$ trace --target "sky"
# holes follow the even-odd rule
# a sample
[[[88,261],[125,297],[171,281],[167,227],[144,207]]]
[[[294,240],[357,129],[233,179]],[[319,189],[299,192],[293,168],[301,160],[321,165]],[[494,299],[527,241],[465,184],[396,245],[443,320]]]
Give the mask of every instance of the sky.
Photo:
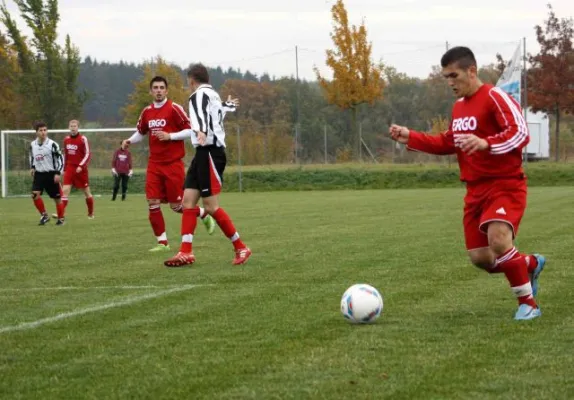
[[[215,1],[181,0],[60,0],[60,31],[61,41],[68,33],[79,48],[82,57],[90,56],[102,61],[116,62],[121,60],[138,63],[158,55],[183,67],[198,61],[210,66],[234,67],[260,75],[266,73],[272,76],[295,76],[296,70],[295,46],[298,47],[299,76],[304,79],[315,79],[313,69],[316,65],[323,74],[330,75],[325,63],[325,50],[333,47],[330,35],[332,24],[330,12],[334,0],[290,0],[286,1],[262,0],[219,0]],[[527,52],[537,52],[534,25],[543,23],[547,15],[546,0],[476,0],[472,1],[410,0],[345,0],[350,22],[358,25],[364,19],[373,48],[373,61],[382,61],[411,76],[426,77],[448,46],[465,45],[472,48],[480,64],[494,63],[496,52],[510,59],[519,42],[526,36]],[[552,0],[552,4],[559,17],[574,17],[574,0]],[[15,17],[18,9],[12,0],[5,0]],[[26,26],[19,19],[21,29]]]

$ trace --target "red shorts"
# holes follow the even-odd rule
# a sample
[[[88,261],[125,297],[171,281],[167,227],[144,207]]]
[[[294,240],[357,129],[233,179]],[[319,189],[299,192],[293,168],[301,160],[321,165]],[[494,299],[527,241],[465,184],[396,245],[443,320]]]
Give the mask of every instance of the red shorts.
[[[89,185],[89,177],[87,168],[83,167],[81,172],[77,174],[76,170],[79,166],[70,166],[64,169],[63,184],[65,186],[72,186],[78,189],[86,189]]]
[[[520,223],[525,211],[527,203],[527,187],[526,180],[518,179],[509,179],[467,185],[467,193],[465,197],[464,215],[463,220],[466,246],[467,250],[489,247],[487,234],[488,224],[495,221],[506,222],[513,231],[513,238],[517,235]]]
[[[148,200],[161,200],[162,202],[177,203],[182,201],[185,178],[185,167],[183,161],[179,160],[169,164],[149,163],[147,168],[146,177],[146,196]]]

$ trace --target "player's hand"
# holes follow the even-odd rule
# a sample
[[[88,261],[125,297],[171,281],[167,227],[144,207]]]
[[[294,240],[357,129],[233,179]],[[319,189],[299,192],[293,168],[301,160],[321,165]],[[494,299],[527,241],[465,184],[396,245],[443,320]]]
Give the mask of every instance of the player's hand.
[[[116,176],[118,175],[116,169],[114,168],[112,168],[111,173],[112,171],[112,175]]]
[[[163,131],[158,131],[160,132],[155,132],[154,135],[155,136],[161,141],[167,141],[171,140],[171,136],[170,134]]]
[[[30,169],[30,175],[33,177],[35,173],[35,169],[31,168],[33,169]]]
[[[402,126],[394,125],[393,123],[389,129],[389,133],[392,139],[398,142],[403,144],[407,144],[409,139],[410,132],[408,128]]]
[[[54,175],[54,183],[59,184],[61,179],[60,180],[60,176],[61,175],[58,174]]]
[[[232,97],[230,94],[227,99],[227,103],[230,103],[234,104],[235,107],[239,107],[240,103],[238,98],[232,98]]]
[[[202,146],[204,146],[206,144],[207,138],[206,134],[203,132],[199,131],[198,133],[197,131],[197,135],[198,143]]]
[[[81,173],[82,171],[82,167],[78,167],[76,170],[76,173]]]
[[[129,140],[125,139],[127,140],[123,140],[121,146],[122,150],[126,150],[129,146],[130,145]]]
[[[473,134],[468,134],[462,136],[458,143],[462,151],[469,155],[473,154],[477,151],[487,150],[489,146],[488,142],[484,139],[480,138]]]
[[[128,177],[132,177],[133,173],[133,170],[129,170]]]

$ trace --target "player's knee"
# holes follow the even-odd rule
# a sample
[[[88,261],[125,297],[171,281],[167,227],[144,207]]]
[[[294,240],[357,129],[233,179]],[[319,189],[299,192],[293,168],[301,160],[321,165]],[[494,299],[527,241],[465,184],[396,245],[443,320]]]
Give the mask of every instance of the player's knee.
[[[171,203],[170,206],[172,210],[173,211],[177,213],[182,213],[183,208],[184,208],[182,203]]]
[[[32,192],[31,196],[33,200],[37,200],[40,196],[40,193],[38,192]]]
[[[213,215],[219,208],[219,206],[217,205],[208,204],[204,204],[204,208],[206,213],[210,215]]]
[[[498,224],[489,226],[488,232],[488,236],[489,246],[493,253],[498,256],[502,254],[512,247],[513,241],[513,236],[512,229],[507,224],[503,223]]]
[[[161,204],[160,200],[154,199],[148,199],[147,202],[148,200],[148,204],[149,206],[153,206],[160,205]]]

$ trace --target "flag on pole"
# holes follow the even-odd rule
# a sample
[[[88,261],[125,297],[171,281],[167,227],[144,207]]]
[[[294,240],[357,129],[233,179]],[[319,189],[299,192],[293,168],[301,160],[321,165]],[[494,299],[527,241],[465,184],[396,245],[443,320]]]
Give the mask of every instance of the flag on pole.
[[[520,41],[515,51],[512,59],[510,59],[496,85],[513,97],[521,105],[522,67],[522,47]]]

